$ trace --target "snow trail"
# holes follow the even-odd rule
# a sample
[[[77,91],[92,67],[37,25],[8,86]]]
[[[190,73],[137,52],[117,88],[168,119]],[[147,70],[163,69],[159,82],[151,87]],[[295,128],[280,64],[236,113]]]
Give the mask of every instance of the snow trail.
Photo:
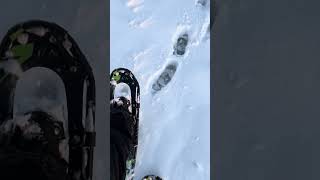
[[[139,140],[136,169],[136,179],[140,179],[147,174],[153,174],[161,176],[165,179],[194,180],[194,179],[205,180],[210,179],[210,63],[210,44],[208,31],[210,24],[210,1],[200,0],[178,1],[162,0],[164,1],[136,0],[123,1],[117,0],[111,0],[111,21],[110,28],[111,48],[110,71],[119,67],[131,69],[140,83],[141,91],[141,104]],[[176,70],[169,83],[156,94],[152,93],[152,84],[168,65],[173,62],[177,64]],[[173,54],[174,46],[179,35],[187,33],[189,38],[189,42],[186,48],[186,52],[181,57]]]

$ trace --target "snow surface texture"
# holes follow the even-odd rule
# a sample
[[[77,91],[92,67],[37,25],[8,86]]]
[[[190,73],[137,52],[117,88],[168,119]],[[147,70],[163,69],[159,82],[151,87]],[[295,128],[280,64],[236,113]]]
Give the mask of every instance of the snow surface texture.
[[[167,180],[210,180],[210,58],[210,43],[208,30],[210,22],[210,1],[200,0],[178,0],[174,1],[168,0],[157,1],[145,0],[111,0],[110,13],[110,39],[111,54],[110,71],[119,67],[123,67],[132,70],[140,84],[141,92],[141,108],[139,130],[139,143],[137,156],[136,173],[135,179],[139,179],[148,174],[156,174]],[[177,69],[169,83],[157,93],[152,93],[152,85],[168,64],[177,63]],[[185,33],[189,34],[189,40],[185,54],[181,56],[173,55],[173,49],[178,37]]]

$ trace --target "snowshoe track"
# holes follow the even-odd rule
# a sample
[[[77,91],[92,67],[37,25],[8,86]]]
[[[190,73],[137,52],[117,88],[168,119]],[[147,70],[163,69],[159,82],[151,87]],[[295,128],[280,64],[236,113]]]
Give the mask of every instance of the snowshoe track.
[[[156,81],[153,83],[152,88],[154,90],[153,94],[154,93],[161,90],[163,88],[171,81],[177,69],[178,65],[178,63],[177,62],[173,62],[169,64],[164,68],[164,69]]]
[[[193,28],[186,24],[178,25],[174,37],[173,53],[166,58],[170,59],[173,55],[174,61],[166,62],[163,66],[158,72],[158,76],[153,81],[151,88],[152,94],[154,94],[160,91],[164,88],[170,83],[174,76],[177,71],[179,64],[182,64],[182,60],[188,56],[188,52],[192,47],[197,45],[204,40],[208,40],[210,36],[210,30],[211,26],[210,21],[210,14],[205,16],[202,24],[198,24],[200,29],[198,33],[193,33]],[[196,6],[201,6],[200,11],[210,12],[210,5],[207,0],[196,0]]]

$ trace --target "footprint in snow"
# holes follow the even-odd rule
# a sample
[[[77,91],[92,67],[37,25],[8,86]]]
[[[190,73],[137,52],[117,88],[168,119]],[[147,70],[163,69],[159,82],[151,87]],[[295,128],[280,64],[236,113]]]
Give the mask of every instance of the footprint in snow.
[[[165,66],[165,67],[152,85],[153,94],[159,91],[168,85],[171,81],[176,72],[179,62],[175,61],[173,62],[171,62]],[[173,47],[173,55],[177,57],[180,57],[184,55],[186,51],[188,43],[189,43],[189,37],[188,33],[183,33],[179,35]]]

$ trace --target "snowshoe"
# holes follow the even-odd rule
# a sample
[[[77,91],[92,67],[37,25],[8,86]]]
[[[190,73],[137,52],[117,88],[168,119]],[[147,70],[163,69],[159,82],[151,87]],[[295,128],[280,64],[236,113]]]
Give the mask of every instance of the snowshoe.
[[[147,175],[149,176],[145,176],[142,180],[161,180],[163,179],[158,176],[152,175]]]
[[[0,149],[6,149],[6,147],[13,147],[14,151],[30,154],[43,157],[45,152],[37,152],[37,148],[32,148],[32,146],[21,146],[22,142],[40,145],[46,144],[48,151],[55,158],[49,158],[50,161],[64,161],[64,166],[60,166],[66,174],[67,178],[73,180],[87,180],[92,179],[93,165],[93,155],[95,143],[95,131],[94,127],[95,111],[95,84],[92,70],[86,59],[73,39],[64,29],[55,24],[43,21],[29,21],[17,25],[10,29],[3,39],[0,45],[0,126],[4,129],[1,134]],[[45,69],[50,73],[57,75],[61,80],[64,87],[66,101],[64,106],[65,110],[64,115],[66,118],[61,120],[56,114],[56,110],[49,111],[51,106],[43,107],[49,104],[45,104],[31,105],[33,108],[24,108],[22,102],[16,105],[18,91],[17,86],[19,86],[21,80],[31,71],[38,68]],[[45,90],[45,85],[40,85],[46,80],[41,80],[43,74],[29,78],[26,89],[30,86],[38,86]],[[50,90],[50,84],[45,91],[37,91],[33,94],[36,97],[45,97]],[[33,101],[29,99],[31,101],[26,101],[24,107],[38,101]],[[67,149],[67,155],[62,154],[60,149]],[[51,170],[52,166],[45,166],[44,170]],[[47,172],[45,174],[51,177],[55,174]],[[21,115],[27,117],[31,115],[31,118],[19,118]],[[56,99],[54,94],[51,98],[49,93],[49,99]],[[61,143],[63,139],[66,143],[62,147]],[[32,83],[32,78],[38,79]],[[28,109],[31,112],[23,112]],[[28,137],[33,137],[28,141]]]
[[[119,68],[114,70],[111,74],[110,84],[111,88],[110,102],[111,116],[111,158],[117,158],[117,162],[114,163],[111,168],[118,166],[120,170],[111,170],[114,172],[118,172],[119,174],[114,176],[121,177],[119,178],[111,178],[114,179],[121,179],[132,180],[134,176],[134,171],[138,141],[139,110],[140,106],[140,88],[137,80],[133,74],[127,69],[123,68]],[[123,86],[121,90],[125,89],[126,93],[119,93],[117,89],[119,86]],[[120,174],[125,171],[126,174]]]

